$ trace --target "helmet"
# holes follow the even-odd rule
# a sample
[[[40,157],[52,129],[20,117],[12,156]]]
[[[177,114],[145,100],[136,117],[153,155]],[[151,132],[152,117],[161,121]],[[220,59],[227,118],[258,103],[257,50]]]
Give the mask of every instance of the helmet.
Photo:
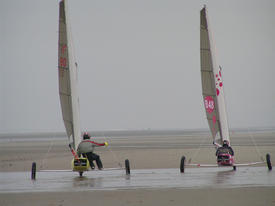
[[[90,135],[88,132],[84,132],[83,137],[84,141],[86,139],[90,139],[91,136]]]
[[[229,141],[228,140],[224,140],[223,142],[223,146],[229,146]]]

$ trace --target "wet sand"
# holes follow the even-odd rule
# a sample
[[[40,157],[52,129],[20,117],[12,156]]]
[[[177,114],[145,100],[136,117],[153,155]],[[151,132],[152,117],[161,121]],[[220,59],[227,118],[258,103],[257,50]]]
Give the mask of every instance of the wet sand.
[[[111,205],[220,205],[238,205],[275,205],[275,187],[243,187],[245,188],[195,189],[140,189],[101,191],[71,192],[41,192],[0,194],[0,205],[77,205],[75,204]],[[169,168],[178,168],[181,156],[185,155],[187,159],[194,163],[215,163],[214,150],[209,142],[209,138],[200,136],[188,135],[184,136],[160,137],[151,136],[145,137],[139,137],[107,138],[110,144],[110,148],[98,148],[96,153],[100,154],[105,168],[112,167],[117,167],[118,163],[122,164],[126,158],[130,160],[132,169]],[[44,141],[20,141],[16,140],[1,142],[0,147],[0,172],[17,171],[30,171],[31,164],[33,161],[37,162],[38,169],[70,169],[70,164],[72,157],[66,142],[62,140]],[[232,138],[237,162],[251,162],[261,160],[260,155],[264,157],[267,152],[271,155],[273,165],[275,165],[275,147],[274,143],[275,133],[273,132],[253,133],[253,137],[258,146],[255,148],[253,141],[245,134],[234,134]],[[105,141],[106,139],[101,138],[97,138],[98,141]]]
[[[221,205],[226,206],[239,205],[268,206],[275,205],[275,200],[274,196],[275,192],[275,188],[237,188],[233,189],[171,189],[149,190],[139,189],[135,190],[105,191],[78,192],[38,193],[3,194],[0,194],[0,205],[15,205],[28,206],[32,205],[47,206],[87,205],[126,205],[134,206],[139,205],[152,205],[165,206],[169,205],[173,206],[178,205],[188,205],[193,206],[202,205],[206,206],[215,205]]]

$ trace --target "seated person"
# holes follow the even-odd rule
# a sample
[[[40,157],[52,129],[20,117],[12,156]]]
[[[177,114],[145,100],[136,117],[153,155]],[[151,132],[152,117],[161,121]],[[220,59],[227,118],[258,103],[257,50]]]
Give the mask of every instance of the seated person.
[[[234,152],[232,148],[232,147],[229,146],[229,144],[228,140],[224,140],[223,143],[222,147],[219,147],[216,152],[216,156],[221,153],[228,153],[233,156],[234,156]]]
[[[100,156],[94,153],[94,149],[95,147],[104,146],[108,146],[108,144],[107,142],[103,143],[98,143],[90,140],[90,136],[86,131],[83,135],[83,139],[78,146],[77,151],[78,156],[80,157],[81,155],[84,157],[88,158],[91,168],[92,169],[96,168],[95,167],[93,161],[95,160],[99,170],[103,169],[103,166],[101,161]]]

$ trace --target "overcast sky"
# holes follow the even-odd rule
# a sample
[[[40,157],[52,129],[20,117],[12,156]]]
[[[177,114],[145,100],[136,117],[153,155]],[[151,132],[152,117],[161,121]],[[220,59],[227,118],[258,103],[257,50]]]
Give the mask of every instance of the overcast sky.
[[[158,0],[90,0],[76,1],[70,0],[69,5],[71,24],[76,58],[79,68],[80,117],[83,130],[122,129],[141,129],[145,128],[160,129],[183,129],[208,128],[201,93],[199,36],[200,10],[205,3],[208,8],[211,26],[217,50],[217,59],[223,70],[223,77],[229,124],[229,128],[266,127],[275,126],[275,88],[274,84],[275,70],[275,25],[275,0],[233,0],[229,1],[217,0],[210,1]],[[58,0],[0,0],[0,26],[1,32],[0,45],[1,80],[0,109],[0,132],[65,131],[62,119],[58,93],[57,49],[58,35]]]

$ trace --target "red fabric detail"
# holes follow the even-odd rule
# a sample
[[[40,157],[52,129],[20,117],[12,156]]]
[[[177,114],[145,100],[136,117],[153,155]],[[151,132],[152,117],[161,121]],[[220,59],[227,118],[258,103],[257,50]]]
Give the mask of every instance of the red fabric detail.
[[[79,159],[76,153],[72,147],[71,150],[71,151],[75,159],[77,159],[79,162]]]
[[[216,88],[217,97],[218,95],[219,97],[220,92],[218,88]]]
[[[89,142],[98,146],[105,146],[105,143],[99,143],[89,140],[85,140],[82,142]]]
[[[216,121],[216,117],[217,116],[213,115],[212,120],[213,121],[213,125],[215,125]]]

